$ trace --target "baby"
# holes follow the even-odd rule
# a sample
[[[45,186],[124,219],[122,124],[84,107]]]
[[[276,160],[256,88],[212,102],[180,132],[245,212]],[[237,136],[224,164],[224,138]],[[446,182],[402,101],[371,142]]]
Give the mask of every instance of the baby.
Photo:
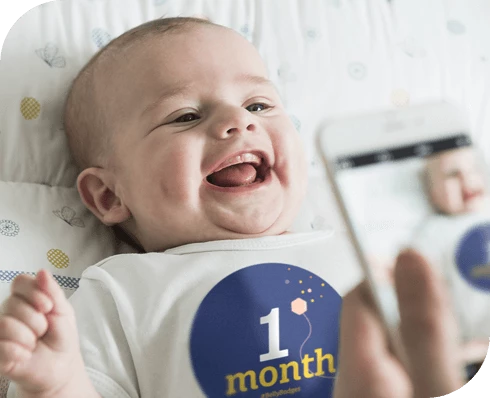
[[[450,287],[452,293],[453,305],[461,326],[462,339],[467,343],[464,352],[467,361],[483,361],[488,349],[488,337],[490,333],[490,317],[488,311],[490,303],[490,254],[490,209],[483,164],[479,162],[473,147],[463,147],[437,153],[428,158],[425,167],[428,197],[436,213],[430,217],[417,229],[411,246],[426,257],[444,278]]]
[[[167,18],[143,24],[117,38],[91,60],[76,79],[67,100],[65,116],[66,132],[73,155],[81,170],[76,184],[84,204],[106,225],[119,227],[146,253],[117,255],[87,269],[69,303],[49,273],[41,270],[35,278],[25,275],[16,278],[0,319],[0,372],[15,382],[18,397],[173,397],[268,397],[294,394],[300,397],[331,397],[337,368],[338,324],[342,294],[359,281],[357,270],[347,270],[348,243],[336,241],[326,232],[292,234],[288,232],[306,193],[307,169],[301,140],[285,110],[255,47],[233,30],[196,18]]]

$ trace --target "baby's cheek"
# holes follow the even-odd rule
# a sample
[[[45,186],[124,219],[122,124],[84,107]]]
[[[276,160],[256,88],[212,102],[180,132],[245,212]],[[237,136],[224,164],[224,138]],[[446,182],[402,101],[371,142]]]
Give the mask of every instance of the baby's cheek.
[[[452,213],[454,213],[462,211],[464,205],[462,187],[460,183],[456,181],[452,181],[447,183],[445,192],[446,194],[446,200],[450,208]]]
[[[479,174],[474,178],[473,184],[474,188],[475,189],[482,190],[486,192],[488,188],[487,186],[487,182],[483,176]]]
[[[288,147],[288,151],[291,155],[298,167],[300,166],[306,169],[307,162],[306,157],[305,146],[303,141],[300,135],[294,127],[287,125],[283,131],[288,131],[288,133],[281,136],[286,136],[285,143]]]
[[[446,182],[440,182],[436,184],[431,187],[431,200],[433,204],[436,208],[445,213],[451,214],[456,211],[454,207],[455,200],[455,196],[452,188],[450,183]]]

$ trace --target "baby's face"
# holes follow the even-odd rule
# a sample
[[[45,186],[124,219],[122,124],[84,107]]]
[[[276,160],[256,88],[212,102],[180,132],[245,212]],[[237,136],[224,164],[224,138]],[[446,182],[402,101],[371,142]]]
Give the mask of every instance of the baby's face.
[[[429,188],[432,202],[441,211],[448,214],[458,214],[478,210],[482,207],[485,197],[485,183],[483,175],[472,148],[461,149],[444,152],[429,161],[428,167],[430,186]]]
[[[133,49],[109,84],[107,95],[107,104],[115,126],[114,144],[114,159],[115,193],[132,214],[132,231],[146,251],[158,251],[188,243],[212,240],[241,238],[280,234],[289,229],[306,191],[306,164],[300,139],[273,86],[267,78],[266,68],[254,47],[238,34],[224,28],[209,26],[195,26],[190,31],[170,33],[153,39],[144,46]]]

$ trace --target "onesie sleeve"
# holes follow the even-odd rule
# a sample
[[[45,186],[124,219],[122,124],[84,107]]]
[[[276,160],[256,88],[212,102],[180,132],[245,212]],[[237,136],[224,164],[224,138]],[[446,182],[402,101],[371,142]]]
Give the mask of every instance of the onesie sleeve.
[[[98,393],[104,398],[138,398],[139,394],[136,373],[126,335],[120,320],[118,308],[111,292],[102,281],[95,279],[82,278],[78,290],[69,298],[75,312],[80,341],[80,346],[87,373]]]

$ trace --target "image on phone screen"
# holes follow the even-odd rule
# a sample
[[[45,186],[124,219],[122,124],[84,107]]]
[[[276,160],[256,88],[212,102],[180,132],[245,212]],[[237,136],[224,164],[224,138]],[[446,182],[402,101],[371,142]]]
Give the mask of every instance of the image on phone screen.
[[[381,148],[371,151],[336,157],[333,163],[335,181],[353,231],[369,269],[369,275],[386,321],[391,329],[396,327],[399,320],[396,299],[393,287],[393,273],[396,257],[403,248],[411,247],[423,255],[447,283],[455,316],[458,320],[462,344],[469,347],[468,362],[486,356],[490,331],[490,207],[488,184],[488,170],[479,151],[465,132],[446,135],[405,145]]]

